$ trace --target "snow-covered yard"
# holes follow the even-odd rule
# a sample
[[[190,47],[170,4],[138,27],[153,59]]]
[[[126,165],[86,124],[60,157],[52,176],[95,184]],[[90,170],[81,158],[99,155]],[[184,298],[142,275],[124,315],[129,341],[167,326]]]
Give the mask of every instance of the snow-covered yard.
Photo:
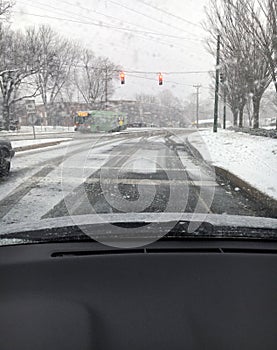
[[[203,156],[206,160],[208,155],[208,161],[217,166],[225,169],[234,174],[254,187],[277,200],[277,140],[263,137],[256,136],[219,129],[217,133],[213,133],[212,130],[204,130],[191,134],[188,138],[189,141]]]

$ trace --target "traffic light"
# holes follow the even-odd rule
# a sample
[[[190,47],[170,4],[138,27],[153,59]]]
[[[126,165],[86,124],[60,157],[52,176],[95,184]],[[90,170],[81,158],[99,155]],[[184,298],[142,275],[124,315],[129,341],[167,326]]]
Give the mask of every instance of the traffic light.
[[[125,84],[125,73],[123,72],[120,73],[120,78],[121,84]]]
[[[223,73],[220,73],[220,82],[223,83],[225,82],[225,78]]]
[[[162,73],[159,73],[158,77],[159,83],[159,85],[163,85],[163,77]]]

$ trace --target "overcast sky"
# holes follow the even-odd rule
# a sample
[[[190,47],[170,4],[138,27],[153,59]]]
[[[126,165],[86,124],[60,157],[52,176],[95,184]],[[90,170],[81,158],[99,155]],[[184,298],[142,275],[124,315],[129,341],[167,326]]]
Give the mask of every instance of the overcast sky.
[[[116,86],[116,98],[131,99],[138,93],[147,93],[156,94],[164,89],[170,89],[174,94],[183,99],[195,91],[194,84],[203,84],[201,91],[203,98],[209,95],[208,87],[211,82],[208,73],[198,74],[180,74],[181,72],[200,71],[206,71],[214,69],[214,60],[206,51],[204,45],[206,34],[200,25],[205,16],[204,7],[208,0],[81,0],[77,1],[69,0],[17,0],[11,20],[13,28],[18,28],[45,23],[49,24],[64,36],[75,40],[94,51],[96,55],[108,56],[112,62],[123,67],[127,71],[154,72],[152,73],[126,73],[126,84]],[[159,87],[157,75],[161,71],[164,75],[164,85]]]

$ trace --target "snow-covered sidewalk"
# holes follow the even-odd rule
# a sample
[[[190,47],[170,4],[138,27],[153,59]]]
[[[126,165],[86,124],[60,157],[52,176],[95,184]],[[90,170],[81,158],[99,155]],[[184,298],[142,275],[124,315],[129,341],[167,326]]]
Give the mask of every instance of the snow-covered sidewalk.
[[[260,191],[277,200],[277,140],[224,130],[219,129],[217,133],[213,133],[212,130],[204,130],[191,134],[188,138],[189,142],[200,152],[203,158],[207,160],[208,153],[208,160],[211,164],[225,169],[232,173],[252,186]]]

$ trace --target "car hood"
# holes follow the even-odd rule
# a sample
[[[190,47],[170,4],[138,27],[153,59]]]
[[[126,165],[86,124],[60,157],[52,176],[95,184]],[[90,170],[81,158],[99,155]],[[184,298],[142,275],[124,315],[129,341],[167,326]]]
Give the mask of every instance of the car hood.
[[[276,237],[277,235],[277,219],[273,218],[242,216],[219,214],[208,214],[174,213],[115,213],[111,214],[95,214],[81,215],[52,218],[31,222],[1,225],[0,230],[0,235],[6,234],[30,232],[49,229],[50,230],[75,226],[80,227],[95,225],[116,224],[114,223],[128,224],[135,223],[148,224],[153,223],[157,225],[175,222],[187,222],[196,224],[201,223],[205,223],[215,227],[245,228],[262,229],[267,229],[276,231]]]

